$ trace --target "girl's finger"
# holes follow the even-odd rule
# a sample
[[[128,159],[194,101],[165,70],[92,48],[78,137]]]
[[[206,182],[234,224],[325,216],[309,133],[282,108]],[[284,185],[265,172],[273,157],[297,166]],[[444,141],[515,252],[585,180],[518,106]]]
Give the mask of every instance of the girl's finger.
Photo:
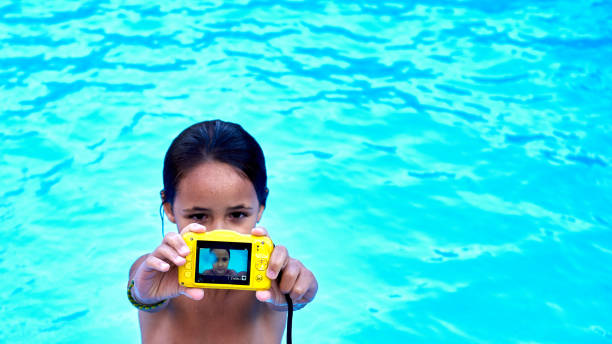
[[[179,293],[193,300],[200,300],[204,298],[204,289],[198,288],[187,288],[183,286],[179,286]]]
[[[251,230],[251,234],[255,236],[268,236],[268,231],[263,227],[256,227]]]
[[[149,272],[151,271],[166,272],[170,269],[170,265],[166,262],[159,258],[152,255],[149,255],[145,260],[143,266],[145,270],[145,271]]]
[[[163,242],[165,243],[176,251],[180,256],[185,257],[190,253],[190,249],[189,248],[183,239],[179,234],[175,232],[171,232],[166,235]]]
[[[287,264],[289,260],[288,250],[284,246],[280,246],[280,245],[275,247],[271,255],[268,266],[267,273],[266,272],[267,277],[273,280],[276,279],[279,273]]]
[[[303,295],[301,300],[298,300],[299,303],[303,303],[305,304],[311,302],[315,297],[318,290],[318,283],[313,273],[308,270],[309,275],[311,276],[310,279],[312,281],[308,289],[304,295]]]
[[[291,292],[293,292],[294,286],[297,280],[300,273],[301,265],[296,259],[290,258],[288,263],[286,267],[282,271],[282,278],[279,285],[280,291],[284,294]]]
[[[181,229],[180,234],[181,236],[185,234],[186,232],[190,232],[199,233],[206,232],[206,227],[202,225],[196,223],[192,223],[188,225]]]
[[[313,296],[314,298],[314,294],[309,290],[314,287],[315,289],[314,293],[316,293],[316,280],[314,280],[314,275],[310,271],[305,268],[303,268],[294,284],[290,294],[291,298],[297,303],[306,303],[311,302],[312,298],[305,300],[305,296],[308,294]]]
[[[269,290],[264,290],[262,291],[256,291],[256,298],[261,302],[271,302],[273,293]]]
[[[165,261],[170,262],[177,266],[181,266],[186,262],[185,258],[179,255],[177,251],[173,248],[166,244],[162,244],[154,251],[152,255]]]
[[[270,303],[276,306],[286,306],[286,301],[284,295],[280,291],[277,282],[272,282],[270,289],[256,292],[256,297],[259,301],[264,302]]]

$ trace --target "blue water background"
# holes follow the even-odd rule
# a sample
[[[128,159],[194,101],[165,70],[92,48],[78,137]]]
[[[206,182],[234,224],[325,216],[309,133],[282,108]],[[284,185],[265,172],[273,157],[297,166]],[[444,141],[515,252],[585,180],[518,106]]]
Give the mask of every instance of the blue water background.
[[[131,262],[160,243],[161,231],[158,213],[163,156],[172,139],[185,127],[199,120],[218,118],[241,123],[261,143],[266,155],[271,195],[262,221],[276,243],[282,244],[316,274],[320,287],[316,301],[294,315],[295,343],[612,343],[612,185],[610,172],[612,161],[612,2],[606,1],[257,1],[94,1],[0,1],[0,270],[1,276],[0,341],[8,343],[124,343],[140,341],[137,314],[124,295]]]

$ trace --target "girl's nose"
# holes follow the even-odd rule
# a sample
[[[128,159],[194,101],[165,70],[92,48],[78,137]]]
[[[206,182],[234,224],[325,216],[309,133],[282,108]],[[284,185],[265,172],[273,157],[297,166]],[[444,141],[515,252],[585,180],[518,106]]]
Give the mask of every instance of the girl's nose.
[[[209,230],[224,229],[230,229],[228,228],[227,228],[225,223],[223,219],[215,219],[210,225],[212,226],[208,228]]]

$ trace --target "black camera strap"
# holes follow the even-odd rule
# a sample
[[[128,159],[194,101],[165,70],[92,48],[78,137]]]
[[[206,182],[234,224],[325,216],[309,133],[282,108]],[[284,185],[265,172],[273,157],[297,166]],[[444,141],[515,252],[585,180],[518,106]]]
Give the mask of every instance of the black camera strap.
[[[293,303],[289,293],[285,294],[284,294],[287,304],[288,308],[287,329],[287,344],[292,344],[292,329],[293,307]],[[277,283],[279,286],[280,290],[280,286],[282,277],[282,270],[278,273],[277,279]]]
[[[291,344],[292,342],[292,325],[293,309],[293,305],[292,300],[289,294],[285,294],[286,302],[287,300],[288,309],[287,330],[287,344]]]

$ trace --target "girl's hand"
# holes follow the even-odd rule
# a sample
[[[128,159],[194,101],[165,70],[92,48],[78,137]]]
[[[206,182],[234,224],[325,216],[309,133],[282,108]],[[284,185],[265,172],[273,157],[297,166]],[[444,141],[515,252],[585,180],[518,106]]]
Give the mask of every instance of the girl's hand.
[[[276,245],[270,257],[266,276],[273,281],[270,289],[263,291],[257,291],[256,296],[259,301],[270,303],[275,310],[287,310],[287,303],[284,294],[289,294],[294,304],[294,309],[300,309],[313,300],[318,290],[318,284],[313,273],[309,270],[298,260],[290,257],[287,250],[284,246]],[[267,230],[262,227],[255,227],[250,234],[258,236],[267,236]],[[277,279],[281,271],[282,276],[279,284]]]
[[[203,289],[195,288],[187,288],[178,284],[178,266],[183,266],[186,262],[185,258],[190,252],[189,248],[181,236],[187,232],[201,233],[206,231],[206,227],[195,223],[192,223],[183,228],[180,234],[173,232],[166,234],[161,244],[150,254],[142,258],[144,258],[138,266],[132,278],[135,282],[132,292],[133,297],[139,302],[145,304],[153,304],[163,300],[183,295],[195,300],[199,300],[204,297],[204,293]]]

